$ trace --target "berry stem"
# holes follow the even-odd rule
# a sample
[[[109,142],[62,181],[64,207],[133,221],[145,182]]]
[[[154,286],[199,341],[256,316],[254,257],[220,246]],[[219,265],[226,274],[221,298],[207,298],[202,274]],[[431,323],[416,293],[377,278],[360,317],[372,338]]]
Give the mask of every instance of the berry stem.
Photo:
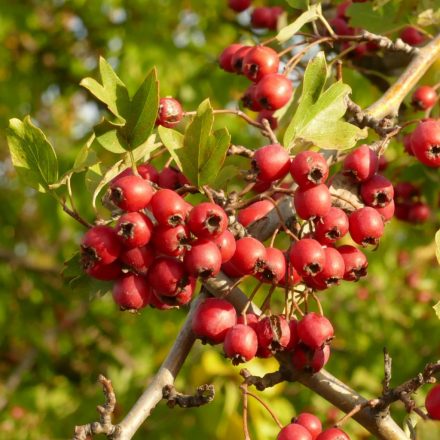
[[[240,387],[242,391],[243,403],[243,428],[245,440],[251,440],[251,439],[248,427],[248,385],[244,382]]]
[[[247,394],[257,400],[269,413],[272,417],[273,419],[280,429],[284,428],[283,427],[283,426],[278,418],[269,406],[258,396],[252,393],[253,392],[246,391],[246,395]]]

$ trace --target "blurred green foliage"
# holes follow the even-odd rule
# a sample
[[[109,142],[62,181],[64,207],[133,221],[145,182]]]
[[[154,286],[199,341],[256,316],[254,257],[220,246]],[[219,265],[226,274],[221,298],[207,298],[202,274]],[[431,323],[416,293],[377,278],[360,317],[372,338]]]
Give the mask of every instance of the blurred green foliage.
[[[117,418],[125,415],[166,355],[185,316],[185,311],[159,312],[148,308],[138,315],[118,312],[109,295],[92,299],[80,289],[69,289],[60,278],[63,262],[74,254],[83,230],[62,212],[56,201],[22,185],[13,171],[3,135],[0,141],[0,240],[0,437],[18,440],[67,439],[76,425],[92,421],[103,395],[95,380],[100,372],[112,379],[118,398]],[[246,86],[245,79],[222,72],[214,62],[221,49],[241,36],[251,40],[253,36],[237,21],[224,0],[101,0],[41,0],[0,3],[0,127],[4,129],[9,118],[30,114],[55,145],[62,173],[69,168],[103,110],[78,83],[85,76],[97,77],[97,64],[100,54],[111,62],[132,93],[153,66],[157,66],[162,96],[173,95],[182,101],[186,110],[193,110],[207,96],[215,109],[234,104]],[[345,284],[321,294],[324,308],[337,330],[329,371],[368,397],[380,393],[383,373],[382,350],[385,345],[393,358],[393,385],[415,375],[427,362],[440,358],[440,326],[432,307],[439,299],[440,282],[432,239],[439,224],[438,212],[429,225],[409,226],[392,220],[378,250],[368,252],[370,266],[368,278],[357,284]],[[176,382],[179,389],[189,392],[202,383],[214,383],[217,393],[213,404],[192,410],[170,409],[161,403],[134,438],[187,439],[238,439],[242,434],[238,368],[223,360],[220,350],[196,344]],[[285,424],[298,412],[311,409],[329,424],[341,415],[332,406],[298,384],[282,384],[261,394]],[[439,176],[402,154],[402,146],[394,141],[386,154],[390,164],[385,174],[395,181],[408,179],[419,183],[433,210],[438,207]],[[352,87],[354,100],[364,107],[380,96],[380,90],[368,77],[348,66],[344,70],[344,79]],[[215,124],[228,127],[234,143],[255,148],[265,142],[239,119],[222,115]],[[250,400],[250,428],[257,440],[274,439],[278,428],[261,406]],[[86,218],[92,220],[91,195],[84,190],[84,174],[73,177],[73,190],[77,207]],[[256,360],[247,365],[252,372],[259,374],[276,369],[274,360]],[[423,425],[423,439],[440,438],[438,423]],[[410,1],[404,1],[400,20],[417,22]],[[357,439],[370,438],[356,423],[349,422],[346,429]],[[428,73],[425,81],[430,84],[440,81],[439,65]],[[398,404],[394,413],[400,422],[406,415]],[[415,396],[418,404],[422,405],[426,387]],[[101,150],[100,155],[110,163],[113,156]],[[407,107],[403,116],[413,117]],[[236,164],[246,167],[246,160]]]

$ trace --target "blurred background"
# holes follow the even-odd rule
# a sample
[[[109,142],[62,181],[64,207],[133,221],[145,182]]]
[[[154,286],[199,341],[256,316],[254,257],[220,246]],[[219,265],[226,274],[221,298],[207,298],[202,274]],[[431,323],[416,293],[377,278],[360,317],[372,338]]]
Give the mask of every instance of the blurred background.
[[[59,157],[61,171],[68,169],[104,110],[78,84],[85,75],[97,78],[98,57],[105,56],[132,92],[154,64],[158,69],[162,96],[171,95],[180,99],[186,111],[192,110],[208,96],[216,109],[235,105],[246,85],[245,79],[220,71],[215,60],[225,46],[239,39],[253,38],[246,27],[250,17],[245,12],[238,17],[226,7],[226,0],[70,0],[35,1],[23,0],[16,2],[0,2],[0,250],[0,438],[20,440],[70,439],[74,425],[91,422],[96,416],[95,406],[103,401],[97,378],[100,372],[112,379],[118,400],[117,418],[126,414],[165,357],[185,317],[186,310],[158,311],[148,308],[138,315],[118,312],[110,295],[98,296],[85,289],[70,289],[61,279],[63,264],[76,250],[83,230],[49,197],[25,187],[17,180],[8,155],[4,131],[10,118],[30,114],[51,140]],[[395,385],[416,374],[428,362],[440,358],[440,326],[432,307],[439,299],[439,269],[434,256],[433,237],[439,226],[438,218],[422,226],[406,225],[393,219],[378,250],[367,253],[370,262],[369,277],[356,284],[345,284],[322,295],[324,309],[334,324],[337,335],[328,370],[367,397],[379,395],[383,373],[382,350],[386,345],[393,359],[393,381]],[[213,404],[192,410],[170,409],[161,403],[134,438],[185,439],[242,439],[239,368],[224,360],[220,350],[196,344],[176,382],[180,391],[189,392],[202,383],[214,383],[217,393]],[[261,394],[285,424],[297,413],[306,410],[315,412],[329,425],[342,416],[334,407],[298,384],[282,384]],[[438,207],[439,176],[402,155],[403,147],[395,141],[387,152],[389,178],[412,180],[420,185],[433,210]],[[275,439],[278,429],[268,414],[257,402],[250,400],[250,428],[255,440]],[[343,77],[353,88],[353,99],[364,107],[380,96],[380,91],[364,76],[347,67]],[[255,148],[264,141],[237,118],[220,119],[231,130],[233,142]],[[73,179],[74,198],[83,217],[93,220],[89,194],[84,189],[84,173]],[[254,374],[276,370],[275,360],[256,360],[247,365]],[[420,439],[439,439],[439,428],[434,424],[420,424]],[[372,438],[355,423],[349,422],[346,430],[356,439]],[[406,415],[398,403],[394,410],[400,423]],[[438,66],[426,78],[440,80]],[[426,386],[416,396],[417,403],[423,404]],[[285,2],[272,0],[269,4],[287,6]]]

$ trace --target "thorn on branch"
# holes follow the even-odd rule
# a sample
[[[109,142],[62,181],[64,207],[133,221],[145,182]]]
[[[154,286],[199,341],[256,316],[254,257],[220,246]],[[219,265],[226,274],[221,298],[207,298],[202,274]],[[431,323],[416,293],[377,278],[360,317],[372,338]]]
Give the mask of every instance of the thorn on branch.
[[[102,386],[106,404],[97,406],[97,409],[100,415],[100,419],[99,422],[93,422],[85,425],[77,426],[75,428],[73,440],[85,440],[97,434],[104,434],[109,438],[111,438],[119,432],[119,428],[117,425],[113,425],[111,420],[116,404],[116,398],[111,381],[101,374],[98,379]]]
[[[167,385],[162,389],[164,399],[167,400],[167,404],[170,408],[174,408],[177,405],[182,408],[199,407],[206,404],[210,403],[214,399],[215,395],[215,390],[213,385],[205,384],[198,387],[194,395],[186,395],[178,392],[173,385]]]

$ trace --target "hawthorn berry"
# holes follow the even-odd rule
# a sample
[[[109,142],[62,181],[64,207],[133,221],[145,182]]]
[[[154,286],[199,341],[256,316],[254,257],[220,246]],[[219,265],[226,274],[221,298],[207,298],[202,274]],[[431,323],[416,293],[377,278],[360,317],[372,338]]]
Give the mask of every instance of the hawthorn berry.
[[[257,174],[257,180],[264,182],[272,182],[281,179],[289,172],[290,164],[290,157],[286,149],[284,149],[280,144],[270,144],[262,147],[255,151],[252,161],[252,165]]]
[[[285,348],[287,350],[285,351],[290,351],[295,348],[299,341],[297,329],[298,322],[296,319],[292,319],[289,321],[290,337],[289,341]]]
[[[298,322],[297,331],[299,340],[301,341],[310,348],[314,350],[320,349],[324,344],[328,344],[334,336],[334,330],[330,321],[325,317],[312,312],[307,314]]]
[[[243,106],[243,107],[248,108],[252,111],[258,112],[258,111],[262,110],[262,108],[261,104],[257,101],[255,93],[256,91],[256,84],[252,83],[247,89],[241,99]]]
[[[237,219],[244,227],[248,227],[251,224],[259,220],[267,215],[271,211],[275,208],[273,204],[270,200],[261,200],[250,205],[245,208],[241,209],[238,213]]]
[[[238,74],[242,74],[243,60],[245,56],[253,47],[254,46],[244,46],[244,45],[240,48],[239,48],[232,54],[231,59],[231,66],[234,72]]]
[[[394,189],[392,183],[387,179],[381,175],[377,174],[361,184],[360,193],[364,203],[370,206],[375,207],[384,207],[390,203],[393,199],[394,195]]]
[[[216,237],[213,241],[217,246],[220,251],[221,256],[222,260],[222,264],[230,260],[234,254],[236,249],[236,243],[234,235],[228,230],[225,230],[223,233]]]
[[[178,307],[183,306],[187,304],[191,301],[194,291],[196,284],[196,278],[190,278],[189,283],[182,287],[179,291],[176,296],[171,296],[161,295],[154,291],[152,297],[156,299],[156,301],[152,301],[150,297],[150,305],[157,308],[166,309],[174,307]]]
[[[349,228],[349,222],[348,217],[342,209],[335,207],[331,207],[327,214],[323,216],[315,222],[315,237],[321,244],[326,245],[330,244],[345,236]]]
[[[322,286],[323,289],[339,284],[341,279],[343,279],[345,272],[345,264],[343,258],[336,248],[328,247],[324,248],[325,256],[325,264],[322,271],[318,274],[314,278],[318,284]]]
[[[158,176],[158,184],[161,188],[174,190],[179,188],[181,185],[179,179],[179,171],[171,167],[164,167],[160,172]]]
[[[303,238],[292,245],[289,256],[291,263],[300,276],[315,276],[322,271],[325,264],[325,253],[323,248],[319,242],[313,239]]]
[[[109,264],[104,264],[98,263],[86,269],[86,273],[93,278],[104,281],[109,281],[114,280],[120,277],[122,273],[121,267],[118,261],[115,261]]]
[[[354,29],[348,25],[347,21],[340,17],[333,17],[329,22],[329,23],[331,27],[337,35],[345,36],[349,36],[354,35]]]
[[[251,4],[251,0],[228,0],[228,6],[233,10],[237,12],[241,12],[247,9],[248,9]]]
[[[193,208],[189,214],[187,222],[189,228],[192,233],[199,238],[213,239],[223,233],[226,229],[228,224],[228,219],[224,210],[218,205],[207,202],[199,204]]]
[[[296,212],[300,218],[307,220],[325,216],[329,211],[331,207],[331,196],[328,187],[324,184],[307,187],[300,187],[295,191],[294,198],[294,204]]]
[[[150,245],[146,245],[141,247],[126,249],[122,251],[119,257],[120,261],[127,267],[135,272],[139,274],[146,275],[149,267],[153,261],[155,257],[155,253]]]
[[[265,264],[261,272],[257,273],[256,276],[259,280],[267,283],[278,284],[280,281],[285,279],[286,271],[286,258],[283,252],[276,248],[272,247],[268,247],[266,250],[266,259]]]
[[[407,215],[409,222],[418,224],[426,222],[430,218],[431,214],[431,210],[429,206],[425,203],[421,202],[417,202],[410,205]]]
[[[170,97],[160,98],[159,104],[158,115],[156,122],[156,125],[161,125],[165,127],[171,128],[177,125],[181,121],[183,116],[183,112],[182,107],[179,101],[174,98]]]
[[[236,324],[237,318],[236,312],[234,308],[227,300],[215,298],[208,298],[198,305],[194,313],[192,321],[192,329],[197,338],[201,339],[203,344],[208,343],[213,345],[222,343],[224,341],[227,331]]]
[[[138,211],[147,207],[153,195],[153,189],[148,181],[139,176],[133,175],[129,175],[118,179],[110,184],[110,197],[113,203],[122,210],[131,212]]]
[[[238,278],[243,276],[242,272],[241,272],[232,264],[231,260],[228,261],[222,264],[221,269],[224,273],[226,275],[229,277],[234,278]]]
[[[151,200],[151,209],[156,220],[161,224],[168,226],[176,226],[180,224],[183,224],[189,212],[187,202],[177,193],[169,189],[161,189],[155,193]]]
[[[236,324],[227,330],[224,340],[224,350],[226,357],[231,358],[234,365],[249,361],[254,358],[257,352],[258,343],[256,334],[252,327],[242,324]]]
[[[182,262],[174,258],[165,256],[161,256],[156,258],[149,267],[147,278],[149,283],[153,290],[160,295],[169,296],[176,296],[182,288],[190,282],[189,277]]]
[[[220,271],[222,260],[220,251],[217,246],[213,241],[206,239],[199,239],[192,244],[191,247],[185,254],[184,259],[184,264],[186,269],[189,274],[195,277],[209,278],[217,275]]]
[[[291,97],[293,92],[293,87],[291,82],[285,75],[274,73],[265,76],[258,82],[255,94],[258,101],[264,109],[273,110],[277,110],[287,104]]]
[[[357,181],[362,182],[371,178],[378,171],[378,158],[376,153],[367,145],[361,145],[346,156],[343,163],[343,174],[352,178]]]
[[[258,340],[258,351],[257,355],[260,357],[268,357],[273,353],[284,350],[290,342],[290,327],[285,317],[281,315],[271,315],[273,316],[263,318],[256,324],[255,329]]]
[[[394,187],[394,198],[396,202],[400,203],[416,197],[420,195],[420,189],[410,182],[398,182]]]
[[[346,13],[348,8],[351,4],[352,3],[351,0],[347,0],[337,5],[336,12],[338,17],[342,18],[340,19],[348,20],[349,18]]]
[[[425,38],[417,29],[411,26],[407,26],[402,30],[400,34],[400,38],[406,43],[412,46],[416,46],[424,42]]]
[[[406,134],[403,138],[403,143],[404,149],[409,155],[414,156],[414,153],[412,149],[412,141],[411,139],[412,133],[408,133],[410,134]]]
[[[349,245],[344,245],[337,248],[344,261],[345,270],[344,273],[344,280],[351,281],[358,281],[362,277],[366,276],[367,273],[368,261],[364,253],[360,250],[353,246]]]
[[[279,57],[276,51],[266,46],[257,45],[247,52],[246,56],[244,57],[242,70],[244,75],[250,80],[254,82],[258,82],[265,76],[272,73],[277,73],[279,65]]]
[[[219,62],[220,68],[227,72],[233,73],[235,70],[232,64],[232,58],[235,53],[244,46],[240,44],[235,43],[237,44],[232,44],[226,47],[220,55],[219,58]]]
[[[323,184],[326,181],[329,173],[329,167],[324,157],[320,153],[311,151],[304,151],[297,154],[292,160],[290,168],[290,173],[297,184],[301,187]]]
[[[375,207],[376,211],[380,214],[384,223],[389,221],[393,218],[395,211],[395,205],[394,200],[390,200],[392,201],[385,206],[383,207]]]
[[[87,231],[83,237],[81,243],[81,259],[85,269],[89,269],[98,263],[106,265],[115,261],[119,256],[121,249],[121,244],[115,230],[107,226],[94,226]]]
[[[261,271],[264,267],[266,263],[266,248],[260,241],[252,237],[245,237],[236,241],[236,250],[230,262],[242,275],[246,275],[255,273]]]
[[[276,130],[278,126],[278,120],[274,115],[275,112],[270,110],[264,109],[260,111],[258,115],[257,120],[261,124],[265,118],[268,121],[270,126],[272,130]]]
[[[306,428],[299,424],[291,423],[283,428],[277,436],[277,440],[314,440],[311,434]]]
[[[352,213],[349,217],[349,232],[354,242],[363,246],[372,245],[377,245],[380,237],[383,235],[384,229],[384,224],[381,216],[373,207],[364,207]]]
[[[122,215],[117,222],[115,230],[125,248],[132,248],[141,247],[147,244],[150,240],[154,227],[151,221],[145,214],[138,212],[131,212]]]
[[[310,413],[305,412],[300,414],[292,420],[292,422],[300,425],[306,428],[312,436],[312,440],[315,440],[318,435],[322,432],[322,426],[321,422],[318,417]]]
[[[159,174],[156,168],[152,165],[148,163],[145,163],[138,166],[137,170],[139,174],[143,179],[156,183],[158,182]]]
[[[440,420],[440,383],[431,388],[426,397],[425,402],[425,406],[427,411],[430,418],[436,420]]]
[[[160,254],[177,257],[183,254],[189,246],[190,242],[190,235],[187,226],[182,225],[178,225],[174,227],[165,225],[158,225],[154,228],[154,232],[152,237],[152,241],[155,251]]]
[[[125,274],[114,283],[113,290],[113,298],[117,305],[123,310],[137,310],[144,307],[148,304],[151,293],[148,283],[144,277],[133,274]]]
[[[430,86],[421,86],[412,94],[412,103],[417,109],[422,110],[426,110],[434,106],[438,98],[437,94],[434,88]]]
[[[421,122],[414,131],[411,136],[411,143],[412,151],[419,161],[428,166],[437,168],[440,167],[440,121],[428,120],[427,121]]]
[[[254,28],[263,29],[267,28],[268,29],[275,29],[277,24],[277,18],[270,7],[258,7],[253,10],[251,17],[251,24]]]
[[[304,344],[300,343],[295,348],[292,353],[291,359],[294,367],[299,370],[308,372],[315,373],[319,371],[325,366],[329,359],[330,355],[330,346],[325,344],[323,348],[316,350],[311,349]]]
[[[341,430],[337,428],[330,428],[320,433],[316,439],[317,440],[350,440],[349,436],[344,432]]]

